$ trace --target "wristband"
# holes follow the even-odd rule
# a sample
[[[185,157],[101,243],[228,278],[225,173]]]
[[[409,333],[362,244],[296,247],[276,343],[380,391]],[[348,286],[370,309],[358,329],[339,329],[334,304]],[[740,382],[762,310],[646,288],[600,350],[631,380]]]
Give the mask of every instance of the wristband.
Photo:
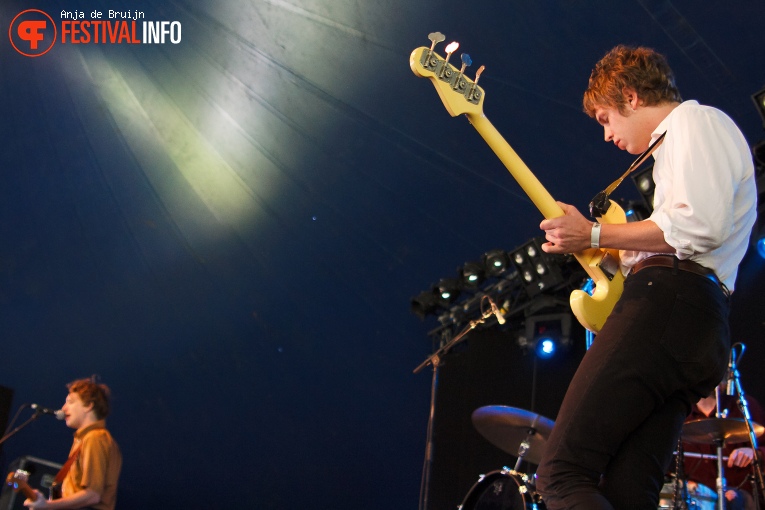
[[[595,221],[592,227],[591,234],[591,247],[598,249],[600,246],[600,242],[601,226],[600,222]]]

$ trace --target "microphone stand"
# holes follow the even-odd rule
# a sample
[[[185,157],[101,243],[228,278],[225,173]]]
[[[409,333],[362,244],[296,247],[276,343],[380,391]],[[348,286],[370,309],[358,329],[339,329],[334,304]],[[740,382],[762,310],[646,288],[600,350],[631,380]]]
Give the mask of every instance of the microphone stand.
[[[760,499],[765,493],[765,480],[763,479],[762,462],[755,433],[747,400],[741,384],[739,372],[737,368],[737,358],[731,355],[731,377],[735,390],[738,395],[738,405],[743,415],[747,427],[749,438],[753,452],[753,459],[752,466],[754,477],[754,488],[757,493],[754,498],[756,508],[760,509]],[[743,355],[745,348],[744,344],[740,344],[742,348],[739,358]]]
[[[675,463],[675,477],[673,491],[673,510],[687,510],[690,503],[690,500],[684,470],[684,462],[685,454],[681,437],[678,441],[676,458]]]
[[[4,443],[11,437],[17,433],[39,417],[44,414],[37,409],[32,416],[24,422],[0,438],[0,446]]]
[[[723,450],[724,438],[718,438],[713,441],[716,447],[717,471],[718,475],[716,482],[717,504],[716,505],[718,510],[725,510],[725,497],[724,497],[726,482],[724,474],[723,457]],[[716,404],[715,417],[719,419],[723,417],[721,410],[720,386],[718,385],[715,389]]]
[[[423,470],[423,477],[421,485],[420,510],[427,510],[430,485],[430,481],[433,459],[433,428],[435,409],[435,402],[439,370],[442,357],[468,334],[471,330],[475,329],[478,325],[483,323],[494,314],[491,306],[487,311],[483,312],[480,318],[473,320],[458,334],[449,341],[443,345],[418,366],[414,369],[413,373],[417,374],[424,368],[429,365],[433,366],[430,409],[427,427],[425,464]]]

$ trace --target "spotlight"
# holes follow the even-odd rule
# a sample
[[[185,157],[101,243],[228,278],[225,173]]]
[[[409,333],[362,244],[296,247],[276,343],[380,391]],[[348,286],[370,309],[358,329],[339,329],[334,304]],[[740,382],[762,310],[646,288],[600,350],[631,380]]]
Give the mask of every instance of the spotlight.
[[[590,295],[592,295],[594,291],[595,287],[595,283],[593,279],[588,277],[582,285],[580,289],[586,292]]]
[[[438,308],[438,301],[436,296],[432,290],[430,291],[424,291],[417,296],[411,299],[410,310],[422,319],[428,315],[435,312]]]
[[[478,288],[485,279],[485,270],[483,264],[475,262],[466,262],[460,271],[461,279],[463,287],[466,288],[473,289]]]
[[[765,259],[765,237],[762,237],[756,242],[757,252],[762,259]]]
[[[542,359],[548,359],[553,357],[559,350],[567,348],[570,344],[570,340],[571,324],[572,318],[570,313],[565,312],[561,313],[556,313],[530,316],[525,319],[525,343],[527,347],[533,349],[536,356]]]
[[[654,190],[655,186],[651,175],[644,174],[640,176],[636,180],[636,184],[640,192],[644,194],[650,194]]]
[[[655,186],[652,175],[653,169],[653,164],[639,171],[631,173],[631,177],[641,196],[643,201],[643,204],[650,214],[653,209],[653,201]]]
[[[541,337],[536,341],[536,345],[535,352],[538,357],[544,359],[548,359],[552,357],[555,353],[557,349],[557,344],[554,338],[548,337]]]
[[[509,263],[507,252],[497,249],[488,252],[483,256],[483,260],[485,271],[488,276],[499,276],[507,271]]]
[[[532,296],[557,285],[563,282],[562,272],[557,261],[554,257],[547,254],[540,248],[543,241],[539,238],[535,238],[513,251],[510,258],[525,282],[527,293]]]
[[[443,307],[447,307],[457,299],[461,292],[460,280],[449,278],[444,278],[439,281],[435,289],[437,302]]]

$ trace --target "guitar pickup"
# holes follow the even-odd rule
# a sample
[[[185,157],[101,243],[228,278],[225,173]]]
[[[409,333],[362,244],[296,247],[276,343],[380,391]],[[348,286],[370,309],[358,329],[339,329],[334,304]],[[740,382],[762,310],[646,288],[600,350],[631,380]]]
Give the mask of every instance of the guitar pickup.
[[[604,250],[604,254],[597,266],[602,270],[605,275],[609,280],[613,280],[613,279],[617,272],[621,270],[618,261],[608,250]]]

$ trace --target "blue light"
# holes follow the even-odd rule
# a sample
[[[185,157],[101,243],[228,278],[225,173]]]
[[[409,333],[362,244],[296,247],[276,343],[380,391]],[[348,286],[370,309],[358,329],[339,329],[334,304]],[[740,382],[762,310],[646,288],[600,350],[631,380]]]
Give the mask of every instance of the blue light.
[[[765,259],[765,237],[763,237],[758,240],[756,245],[757,247],[757,251],[760,257],[764,259]]]
[[[543,337],[538,339],[536,346],[536,353],[538,357],[544,359],[548,359],[552,357],[555,353],[556,349],[556,342],[552,339],[547,337]]]
[[[582,286],[581,289],[582,290],[590,295],[592,295],[595,289],[595,283],[593,279],[589,277]]]

